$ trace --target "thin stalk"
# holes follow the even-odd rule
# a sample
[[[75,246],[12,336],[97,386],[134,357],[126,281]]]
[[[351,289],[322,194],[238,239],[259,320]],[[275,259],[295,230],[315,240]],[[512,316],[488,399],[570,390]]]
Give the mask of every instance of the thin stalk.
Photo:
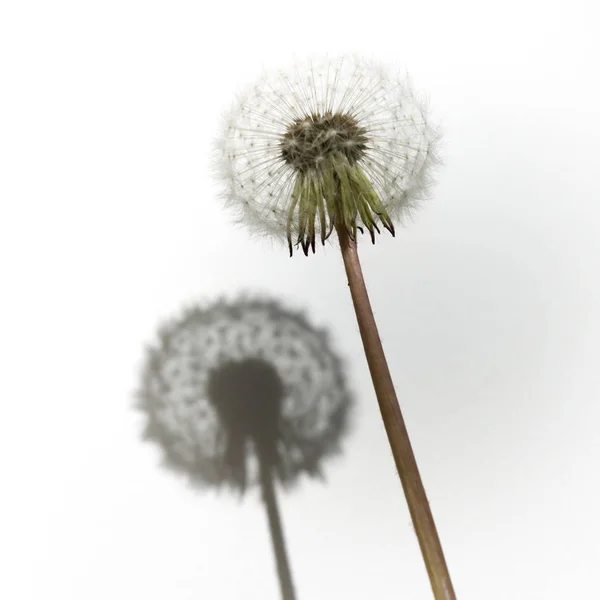
[[[457,600],[453,588],[441,545],[398,401],[370,303],[359,260],[356,243],[348,234],[344,226],[337,228],[341,251],[364,349],[379,406],[397,469],[403,488],[432,588],[435,600]]]
[[[260,458],[260,481],[263,500],[265,504],[276,563],[277,570],[280,586],[282,600],[296,600],[295,594],[283,530],[273,478],[273,470],[271,466],[271,462],[265,458]]]

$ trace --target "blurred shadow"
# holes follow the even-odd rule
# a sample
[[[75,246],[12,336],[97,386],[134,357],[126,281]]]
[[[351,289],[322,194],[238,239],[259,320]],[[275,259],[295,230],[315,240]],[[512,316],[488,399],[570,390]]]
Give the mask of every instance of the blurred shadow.
[[[340,441],[347,429],[349,412],[353,403],[346,385],[342,363],[331,348],[326,331],[312,327],[303,314],[287,310],[273,300],[242,298],[231,302],[221,300],[209,305],[186,310],[181,317],[163,325],[158,332],[158,344],[148,349],[137,406],[147,418],[144,437],[159,444],[165,453],[165,465],[186,475],[193,484],[200,486],[229,487],[241,494],[251,485],[259,485],[266,508],[283,600],[294,600],[295,596],[275,490],[275,480],[289,488],[303,474],[322,476],[321,462],[340,450]]]

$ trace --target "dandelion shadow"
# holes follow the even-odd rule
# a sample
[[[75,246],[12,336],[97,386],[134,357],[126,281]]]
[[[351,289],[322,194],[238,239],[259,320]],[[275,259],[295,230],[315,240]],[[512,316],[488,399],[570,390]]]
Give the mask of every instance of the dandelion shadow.
[[[327,457],[340,451],[340,441],[347,429],[352,399],[346,384],[342,363],[332,349],[326,331],[312,327],[303,314],[287,310],[275,301],[243,298],[229,302],[224,300],[186,310],[181,317],[159,328],[157,345],[149,348],[138,395],[138,407],[146,417],[145,438],[159,444],[164,451],[165,465],[187,476],[192,484],[199,487],[228,487],[242,495],[251,486],[260,487],[266,510],[283,600],[296,600],[276,491],[276,481],[288,489],[304,475],[322,476],[322,462]]]

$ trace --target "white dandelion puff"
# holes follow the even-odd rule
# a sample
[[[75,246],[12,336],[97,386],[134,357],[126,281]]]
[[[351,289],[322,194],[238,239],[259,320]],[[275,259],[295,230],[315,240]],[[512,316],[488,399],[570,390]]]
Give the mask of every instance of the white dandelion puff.
[[[222,196],[228,205],[237,209],[239,219],[255,231],[288,241],[290,252],[299,244],[307,255],[318,239],[324,244],[334,228],[344,228],[354,240],[358,231],[368,230],[373,242],[382,225],[394,235],[394,224],[428,195],[433,165],[438,161],[437,150],[439,134],[429,121],[425,103],[417,97],[406,78],[389,73],[381,66],[369,60],[354,57],[321,60],[298,64],[288,72],[278,71],[265,74],[259,82],[241,94],[227,115],[222,136],[216,148],[215,161],[222,187]]]
[[[332,349],[326,332],[311,326],[303,315],[287,310],[274,301],[241,299],[233,302],[220,301],[206,307],[195,307],[161,328],[159,344],[149,350],[139,393],[139,407],[147,417],[146,436],[163,446],[167,464],[187,474],[195,485],[228,485],[241,491],[259,481],[256,458],[267,456],[282,483],[291,484],[303,473],[320,475],[322,459],[339,451],[339,442],[346,429],[352,398],[345,381],[345,374],[341,361]]]

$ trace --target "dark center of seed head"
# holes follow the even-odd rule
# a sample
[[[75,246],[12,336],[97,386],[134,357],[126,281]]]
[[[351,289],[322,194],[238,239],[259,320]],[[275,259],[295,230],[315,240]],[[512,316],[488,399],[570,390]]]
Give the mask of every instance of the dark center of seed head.
[[[260,359],[251,358],[238,362],[227,362],[214,369],[210,374],[207,384],[207,394],[224,426],[232,437],[252,437],[255,441],[272,438],[277,435],[282,401],[285,395],[283,383],[274,367],[269,363]]]
[[[347,114],[329,112],[324,114],[312,114],[308,116],[294,121],[282,137],[280,144],[282,158],[290,165],[298,171],[304,172],[310,169],[319,169],[328,158],[335,154],[340,154],[346,158],[350,164],[354,164],[364,156],[368,142],[367,131],[359,125],[355,118]]]

